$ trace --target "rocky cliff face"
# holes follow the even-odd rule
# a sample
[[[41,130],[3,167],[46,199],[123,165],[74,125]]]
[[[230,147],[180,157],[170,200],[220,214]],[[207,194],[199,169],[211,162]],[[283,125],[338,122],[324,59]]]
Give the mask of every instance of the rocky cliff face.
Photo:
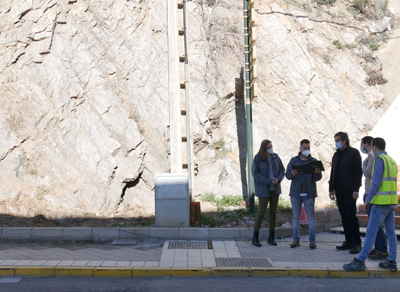
[[[58,1],[22,0],[18,1],[0,1],[0,140],[0,213],[24,216],[45,215],[51,217],[125,214],[125,215],[154,213],[153,173],[169,171],[169,125],[167,27],[167,8],[164,0],[107,1],[81,0]],[[357,43],[364,35],[362,22],[334,17],[323,9],[308,10],[282,1],[256,2],[259,96],[253,103],[254,148],[256,152],[262,139],[270,138],[285,164],[296,154],[300,139],[309,138],[312,142],[312,154],[325,162],[328,169],[333,149],[333,134],[339,130],[347,130],[353,143],[369,131],[385,110],[382,104],[384,97],[378,86],[369,87],[365,82],[366,74],[362,67],[367,62],[360,56],[368,50],[363,47],[338,49],[332,42],[337,39],[346,44]],[[191,76],[192,118],[196,162],[195,193],[240,194],[246,191],[246,132],[241,67],[243,63],[242,0],[189,1],[189,57]],[[321,196],[326,193],[326,180],[319,184]],[[346,11],[344,4],[338,4],[336,12]],[[284,182],[284,192],[287,196],[288,182]]]

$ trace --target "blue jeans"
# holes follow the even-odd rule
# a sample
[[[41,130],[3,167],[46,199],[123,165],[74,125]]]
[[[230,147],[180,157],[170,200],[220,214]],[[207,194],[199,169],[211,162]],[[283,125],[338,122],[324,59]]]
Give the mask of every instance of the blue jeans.
[[[397,237],[395,231],[395,211],[398,205],[376,205],[372,204],[368,207],[371,208],[368,226],[367,228],[365,241],[361,252],[357,258],[359,261],[364,262],[367,258],[373,246],[379,227],[383,222],[384,224],[389,243],[389,253],[388,260],[392,261],[396,261],[397,253]]]
[[[386,235],[381,225],[380,225],[378,229],[375,241],[375,249],[381,252],[385,252],[386,253],[388,252],[387,247],[387,242]],[[368,216],[369,218],[370,216],[370,214],[371,208],[368,208],[367,212]]]
[[[301,197],[290,197],[291,202],[292,206],[293,222],[292,221],[293,227],[293,236],[294,240],[300,240],[300,224],[301,208],[303,202],[304,204],[306,213],[309,225],[309,241],[315,241],[316,231],[316,225],[315,221],[314,208],[315,198],[308,198],[305,196]]]

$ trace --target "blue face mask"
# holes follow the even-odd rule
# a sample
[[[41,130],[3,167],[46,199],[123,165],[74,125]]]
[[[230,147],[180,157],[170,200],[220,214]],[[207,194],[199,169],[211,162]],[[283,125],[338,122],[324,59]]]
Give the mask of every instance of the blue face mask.
[[[366,150],[364,148],[360,147],[360,151],[365,154],[366,154]]]
[[[337,142],[336,141],[335,145],[337,149],[340,149],[344,146],[339,142],[341,141]]]

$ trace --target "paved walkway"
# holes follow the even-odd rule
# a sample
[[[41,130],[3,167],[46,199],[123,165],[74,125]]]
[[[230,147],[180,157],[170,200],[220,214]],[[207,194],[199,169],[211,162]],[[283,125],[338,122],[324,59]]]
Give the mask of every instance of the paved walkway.
[[[318,270],[337,269],[341,270],[344,263],[350,262],[354,256],[347,251],[336,251],[335,246],[340,244],[345,239],[343,234],[326,232],[317,234],[317,248],[313,250],[309,249],[307,236],[301,236],[301,246],[294,249],[290,248],[291,238],[277,239],[278,246],[274,247],[264,242],[261,248],[254,247],[250,241],[220,240],[205,241],[197,240],[188,241],[178,240],[145,239],[137,241],[134,245],[91,244],[65,243],[56,244],[42,243],[8,243],[0,245],[0,272],[7,267],[17,268],[22,267],[91,267],[96,268],[103,267],[164,268],[225,268],[240,267],[247,268],[264,267],[296,269],[307,269]],[[367,260],[366,264],[369,269],[378,269],[378,261]]]

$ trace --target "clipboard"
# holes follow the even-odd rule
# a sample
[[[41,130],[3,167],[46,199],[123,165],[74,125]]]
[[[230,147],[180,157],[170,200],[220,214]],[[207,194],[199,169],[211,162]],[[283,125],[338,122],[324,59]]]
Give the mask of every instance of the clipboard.
[[[321,161],[317,160],[316,161],[312,161],[305,164],[298,165],[294,165],[292,166],[293,170],[297,170],[299,173],[300,174],[309,174],[313,173],[315,168],[320,168],[322,172],[323,171],[325,170],[323,165]]]

